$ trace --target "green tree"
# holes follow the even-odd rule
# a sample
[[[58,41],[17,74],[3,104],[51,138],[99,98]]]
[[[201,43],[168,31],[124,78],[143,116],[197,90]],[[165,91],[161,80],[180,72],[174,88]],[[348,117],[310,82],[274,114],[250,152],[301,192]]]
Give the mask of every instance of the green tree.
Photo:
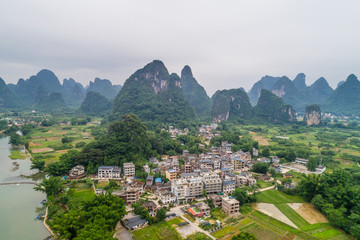
[[[63,191],[64,187],[64,182],[58,177],[51,177],[48,179],[42,179],[44,180],[40,183],[35,186],[37,187],[34,187],[34,190],[39,191],[46,193],[47,197],[51,196],[55,196]]]
[[[262,156],[266,157],[270,157],[270,151],[269,147],[264,147],[262,150],[261,155],[262,153]]]
[[[232,237],[232,240],[257,240],[257,238],[253,235],[249,233],[245,232],[243,232],[237,235]]]
[[[166,212],[167,212],[166,208],[162,207],[164,208],[160,208],[157,212],[157,216],[156,214],[158,220],[160,221],[164,221],[166,217]]]
[[[317,165],[317,161],[316,159],[311,157],[307,163],[306,165],[309,171],[313,171],[313,173],[316,169]]]
[[[252,168],[252,171],[258,173],[266,174],[269,168],[269,164],[268,163],[260,162],[259,163],[255,163]]]
[[[236,188],[234,192],[233,191],[232,196],[237,200],[238,200],[240,205],[244,205],[245,203],[249,203],[255,200],[251,198],[253,197],[250,197],[245,189],[241,188]]]

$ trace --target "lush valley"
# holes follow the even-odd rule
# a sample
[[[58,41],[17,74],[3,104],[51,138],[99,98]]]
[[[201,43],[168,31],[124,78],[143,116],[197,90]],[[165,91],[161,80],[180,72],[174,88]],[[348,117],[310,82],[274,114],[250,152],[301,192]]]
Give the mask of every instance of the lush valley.
[[[51,71],[44,70],[27,80],[20,80],[16,86],[0,82],[3,112],[0,128],[15,148],[8,157],[19,160],[31,156],[32,168],[40,171],[33,176],[43,180],[34,188],[47,194],[47,215],[45,221],[54,233],[64,239],[111,239],[121,232],[118,226],[126,225],[126,231],[136,239],[260,239],[346,239],[359,238],[359,209],[360,139],[360,123],[356,113],[359,80],[353,74],[333,92],[323,77],[310,86],[305,85],[305,74],[299,74],[293,81],[286,77],[263,77],[247,94],[243,88],[217,91],[210,99],[202,86],[195,79],[189,66],[184,66],[180,77],[175,73],[170,74],[162,62],[155,60],[131,75],[121,89],[107,80],[96,79],[86,88],[72,79],[64,79],[63,85]],[[206,181],[208,174],[221,182],[221,189],[211,193]],[[238,201],[240,210],[235,214],[226,212],[226,201]],[[145,225],[135,229],[127,222],[138,217]],[[101,177],[100,170],[110,168],[117,174],[112,177]],[[190,197],[180,198],[177,183],[190,189],[185,191]],[[201,191],[192,195],[191,184],[200,184]],[[223,201],[221,206],[215,206],[214,195]],[[133,175],[124,172],[128,165],[134,170]],[[208,207],[210,211],[200,218],[201,210]],[[176,196],[168,203],[166,196]],[[27,152],[19,150],[23,144]],[[329,112],[349,115],[324,114]],[[129,197],[135,191],[135,200]],[[312,214],[314,221],[305,214]],[[157,212],[151,212],[155,205]],[[228,183],[233,189],[227,189]]]

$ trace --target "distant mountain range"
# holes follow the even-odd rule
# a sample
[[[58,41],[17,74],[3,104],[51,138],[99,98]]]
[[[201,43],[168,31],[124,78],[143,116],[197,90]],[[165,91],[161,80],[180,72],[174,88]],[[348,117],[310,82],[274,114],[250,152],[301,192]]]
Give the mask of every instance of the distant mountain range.
[[[61,84],[57,76],[50,70],[43,69],[40,72],[26,80],[22,79],[18,80],[17,84],[10,84],[6,85],[4,81],[0,78],[0,108],[11,109],[34,109],[44,111],[56,111],[68,109],[75,109],[79,107],[85,99],[87,93],[92,92],[96,92],[104,96],[109,100],[115,98],[121,88],[121,85],[114,85],[108,80],[103,80],[96,78],[93,83],[91,80],[89,86],[85,87],[80,83],[71,78],[63,80],[63,84]]]
[[[203,87],[196,80],[190,67],[185,65],[179,77],[176,73],[170,74],[162,62],[155,60],[133,74],[125,81],[124,86],[114,85],[109,80],[97,78],[86,87],[71,78],[63,80],[62,84],[53,72],[45,69],[26,80],[20,78],[17,84],[6,84],[0,77],[0,108],[11,109],[35,109],[46,111],[79,109],[82,113],[93,115],[103,115],[110,114],[110,119],[118,119],[123,115],[129,113],[136,113],[143,121],[154,121],[175,124],[197,119],[219,121],[234,119],[264,119],[268,121],[294,121],[295,111],[304,113],[307,106],[315,104],[321,107],[321,112],[330,112],[335,114],[360,115],[360,83],[356,76],[352,74],[344,81],[340,81],[336,89],[332,89],[325,78],[321,77],[308,87],[305,74],[300,73],[292,80],[285,76],[280,77],[264,76],[246,93],[243,88],[217,91],[210,99]]]

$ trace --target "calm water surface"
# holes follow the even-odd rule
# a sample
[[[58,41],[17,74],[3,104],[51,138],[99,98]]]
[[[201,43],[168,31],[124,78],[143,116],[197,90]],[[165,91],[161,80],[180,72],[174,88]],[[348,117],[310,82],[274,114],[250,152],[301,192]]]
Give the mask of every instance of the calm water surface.
[[[36,219],[39,213],[45,213],[41,208],[43,206],[39,203],[45,198],[45,195],[32,189],[36,185],[29,184],[23,185],[0,185],[0,240],[16,240],[20,239],[33,240],[41,240],[51,235],[43,225],[43,222]],[[29,175],[37,172],[34,170],[30,170],[30,163],[28,159],[24,160],[12,160],[8,157],[11,151],[11,147],[8,143],[9,138],[3,136],[0,140],[0,183],[11,182],[30,182],[33,180],[26,178],[21,178],[20,174]],[[19,167],[16,171],[13,162],[19,163]]]

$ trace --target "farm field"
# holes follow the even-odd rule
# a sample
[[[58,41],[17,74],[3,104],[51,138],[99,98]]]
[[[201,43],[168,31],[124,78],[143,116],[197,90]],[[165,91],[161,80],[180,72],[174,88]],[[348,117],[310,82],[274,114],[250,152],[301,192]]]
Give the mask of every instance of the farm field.
[[[298,125],[239,125],[233,124],[234,128],[241,132],[242,136],[249,136],[254,140],[259,142],[259,145],[265,146],[269,146],[272,154],[281,151],[287,151],[291,149],[295,152],[297,157],[303,158],[307,158],[310,156],[322,156],[328,172],[330,172],[334,169],[346,167],[356,164],[356,161],[360,162],[360,131],[357,129],[351,129],[344,127],[346,124],[341,127],[334,127],[337,125],[333,123],[327,126],[309,127]]]
[[[306,202],[299,196],[288,195],[279,191],[272,189],[259,193],[257,196],[257,201],[263,203],[283,204],[284,203],[301,203]]]
[[[32,153],[34,157],[40,159],[44,160],[46,166],[51,163],[58,161],[60,156],[68,151],[73,149],[80,150],[83,146],[80,147],[75,144],[82,142],[87,143],[92,142],[93,138],[90,134],[92,127],[96,126],[95,124],[79,125],[74,126],[70,125],[66,125],[54,124],[56,125],[45,127],[36,127],[31,134],[31,140],[29,143],[29,149]],[[65,137],[70,138],[70,142],[64,144],[61,139]]]
[[[178,232],[175,229],[176,224],[177,224],[183,221],[179,218],[176,218],[169,221],[149,226],[132,232],[134,240],[144,240],[142,239],[151,240],[180,240],[182,239]]]
[[[258,195],[258,203],[253,204],[254,208],[260,211],[254,211],[249,215],[247,217],[252,220],[253,223],[260,226],[252,228],[249,232],[254,234],[259,240],[278,239],[305,239],[351,239],[350,237],[328,223],[326,217],[314,208],[312,204],[304,202],[302,198],[289,195],[276,190],[271,189],[263,192]],[[281,215],[286,218],[293,224],[289,224],[286,220],[284,221]],[[273,232],[271,233],[273,234],[265,233],[267,231]],[[229,238],[220,238],[224,240]],[[267,203],[260,203],[263,201]],[[259,231],[258,235],[255,234]],[[279,235],[275,236],[274,233]]]
[[[317,210],[315,208],[312,204],[306,203],[289,203],[288,206],[292,208],[295,211],[310,224],[323,223],[327,223],[328,221],[324,215]]]
[[[307,221],[287,204],[286,203],[284,204],[277,204],[275,205],[285,216],[299,228],[304,227],[309,225],[311,224]]]

